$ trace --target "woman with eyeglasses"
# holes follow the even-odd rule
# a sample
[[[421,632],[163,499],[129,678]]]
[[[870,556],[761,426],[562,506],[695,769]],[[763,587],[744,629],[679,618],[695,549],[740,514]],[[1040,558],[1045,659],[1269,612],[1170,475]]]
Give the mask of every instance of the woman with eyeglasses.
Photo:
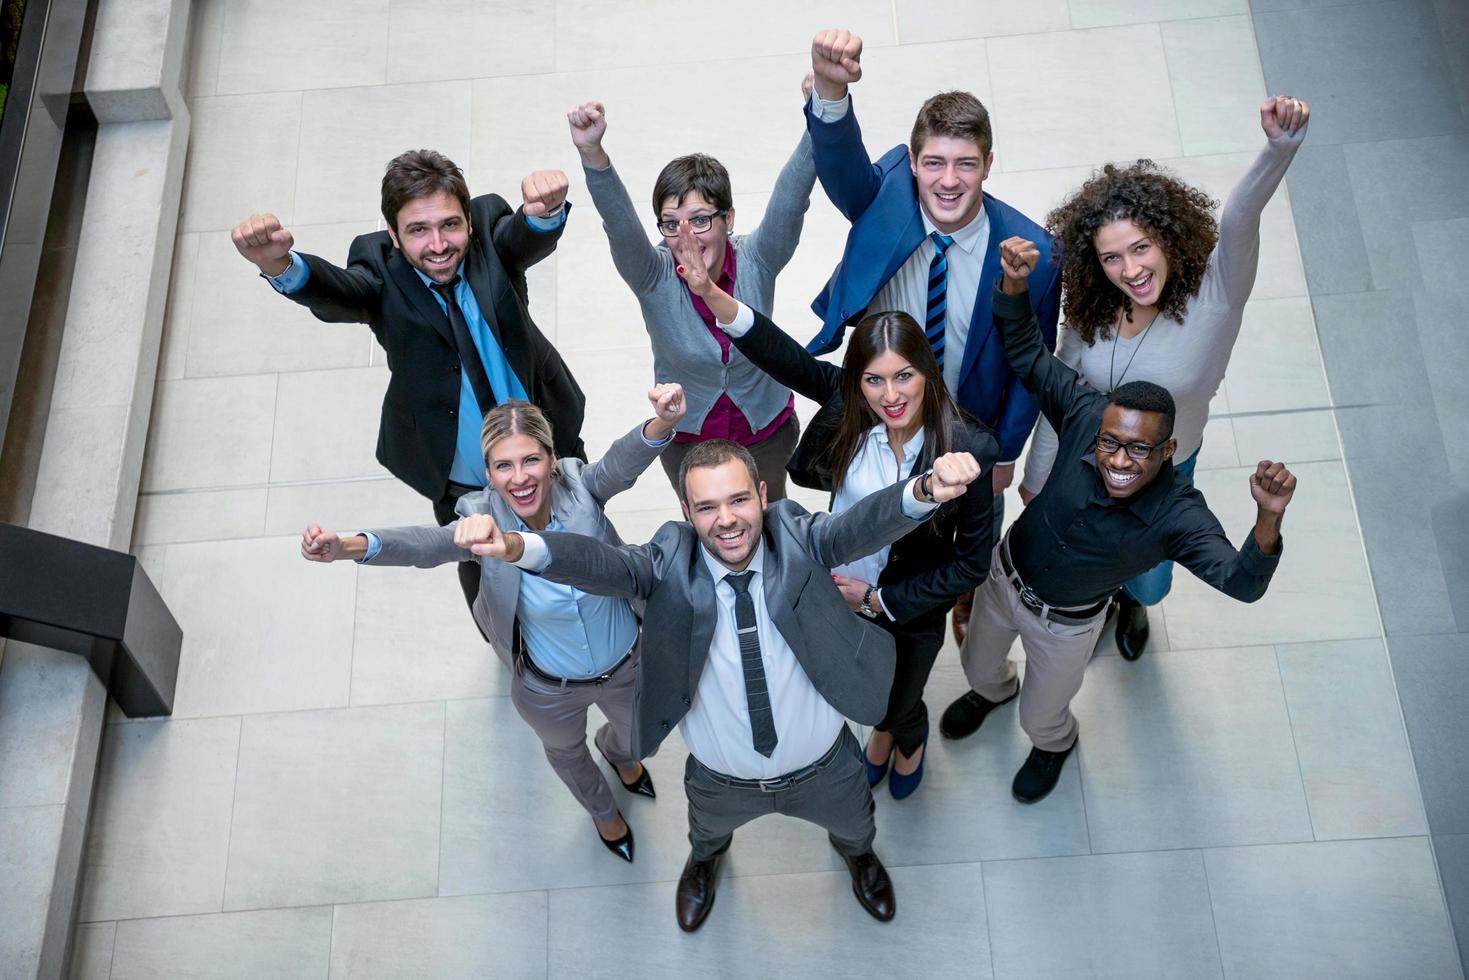
[[[1106,394],[1131,381],[1152,381],[1170,390],[1177,404],[1175,469],[1191,477],[1202,441],[1210,403],[1224,377],[1257,273],[1261,216],[1304,138],[1310,107],[1302,100],[1277,95],[1260,106],[1260,123],[1268,141],[1227,199],[1216,225],[1209,196],[1144,159],[1126,167],[1108,164],[1048,216],[1047,225],[1062,255],[1063,324],[1056,355],[1090,386]],[[1118,612],[1115,631],[1119,653],[1130,661],[1141,655],[1148,637],[1147,607],[1161,602],[1171,589],[1172,562],[1165,562],[1120,587],[1114,598]],[[1019,494],[1028,504],[1044,485],[1056,457],[1057,436],[1043,417],[1038,424]]]
[[[604,105],[587,101],[567,113],[572,139],[582,159],[587,186],[606,233],[616,270],[637,297],[653,348],[655,380],[677,379],[684,385],[689,409],[661,463],[675,490],[681,462],[695,443],[717,438],[733,440],[749,449],[767,483],[770,502],[786,495],[785,468],[800,435],[792,393],[749,362],[715,326],[713,313],[679,278],[668,246],[685,224],[698,242],[698,261],[723,288],[753,308],[767,314],[772,310],[775,279],[794,254],[816,177],[809,136],[803,133],[796,149],[777,178],[761,222],[749,234],[734,235],[735,211],[729,174],[717,159],[698,153],[678,157],[666,165],[655,181],[652,197],[653,226],[663,240],[654,245],[602,143],[608,126]]]
[[[723,291],[698,261],[697,240],[687,228],[671,247],[689,289],[704,300],[737,348],[764,372],[822,406],[811,421],[787,468],[794,483],[831,492],[831,512],[841,512],[876,490],[924,472],[935,458],[949,452],[970,452],[984,467],[976,486],[989,486],[986,477],[1000,451],[993,431],[962,412],[951,399],[924,330],[905,312],[884,312],[865,316],[850,334],[842,367],[814,358],[769,319]],[[886,715],[867,740],[865,759],[868,784],[874,787],[891,771],[888,790],[896,800],[912,795],[922,780],[929,723],[922,692],[944,639],[945,619],[956,598],[980,585],[987,573],[993,541],[993,494],[970,491],[943,507],[936,516],[883,551],[831,571],[853,612],[867,616],[895,637],[897,664]]]

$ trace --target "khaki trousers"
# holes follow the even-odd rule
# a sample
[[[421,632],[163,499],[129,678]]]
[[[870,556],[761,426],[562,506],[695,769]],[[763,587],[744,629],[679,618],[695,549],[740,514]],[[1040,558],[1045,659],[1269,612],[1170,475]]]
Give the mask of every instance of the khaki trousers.
[[[1019,682],[1015,664],[1006,657],[1016,635],[1020,635],[1026,658],[1025,682],[1020,687],[1018,705],[1021,726],[1038,749],[1056,752],[1068,750],[1076,740],[1078,725],[1069,705],[1082,685],[1084,670],[1105,623],[1105,608],[1085,624],[1073,625],[1044,620],[1022,604],[1016,591],[1004,575],[996,546],[989,576],[977,591],[966,638],[959,657],[972,690],[990,701],[1001,701],[1013,695]]]

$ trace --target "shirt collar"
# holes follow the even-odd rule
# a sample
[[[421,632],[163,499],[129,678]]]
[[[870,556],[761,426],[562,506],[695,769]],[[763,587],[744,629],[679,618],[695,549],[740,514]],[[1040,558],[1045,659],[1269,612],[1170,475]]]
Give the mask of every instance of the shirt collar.
[[[739,573],[729,568],[713,556],[701,541],[699,546],[701,555],[712,577],[716,587],[726,576]],[[754,555],[743,571],[756,573],[757,578],[763,574],[763,568],[765,551],[762,533],[762,539]]]
[[[974,218],[966,225],[950,235],[954,241],[954,246],[971,255],[981,240],[988,241],[988,219],[987,212],[981,196],[981,208]],[[926,235],[930,236],[938,230],[924,210],[919,208]]]
[[[422,282],[426,286],[432,290],[435,284],[433,280],[416,267],[411,265],[409,266]],[[455,274],[460,276],[460,283],[455,287],[457,295],[458,288],[466,283],[464,276],[464,263],[461,259],[461,263],[456,267]]]
[[[921,452],[925,443],[925,432],[924,427],[920,426],[915,435],[902,446],[905,461],[915,459]],[[884,447],[891,447],[888,427],[880,421],[869,430],[869,438]]]
[[[1171,495],[1175,477],[1175,469],[1171,459],[1164,462],[1154,478],[1141,492],[1131,497],[1122,499],[1114,498],[1108,494],[1096,461],[1094,450],[1089,450],[1081,455],[1081,461],[1090,466],[1094,472],[1093,497],[1106,506],[1125,507],[1150,525],[1156,522],[1164,505]]]

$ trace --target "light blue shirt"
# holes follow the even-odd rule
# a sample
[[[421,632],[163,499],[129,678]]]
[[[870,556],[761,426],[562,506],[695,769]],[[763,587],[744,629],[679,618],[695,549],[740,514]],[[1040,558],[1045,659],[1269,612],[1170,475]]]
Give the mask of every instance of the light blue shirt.
[[[466,279],[461,278],[455,289],[455,297],[464,315],[472,339],[480,353],[482,362],[497,403],[513,399],[528,400],[527,390],[510,366]],[[480,436],[483,423],[483,416],[467,372],[462,371],[455,453],[449,477],[452,482],[480,488],[487,483]],[[290,267],[277,277],[265,277],[278,292],[289,294],[299,291],[309,280],[309,268],[299,254],[292,250]],[[564,225],[569,208],[564,208],[552,218],[526,216],[525,220],[532,229],[543,232],[553,231]],[[447,305],[439,293],[430,291],[447,316]],[[433,281],[416,268],[414,271],[427,287]]]

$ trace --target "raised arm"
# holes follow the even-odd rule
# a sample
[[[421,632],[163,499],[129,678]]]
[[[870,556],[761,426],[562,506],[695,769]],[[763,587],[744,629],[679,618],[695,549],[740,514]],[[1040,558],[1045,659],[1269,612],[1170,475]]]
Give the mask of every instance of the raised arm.
[[[1044,486],[1054,463],[1058,448],[1058,438],[1055,430],[1047,419],[1043,417],[1037,421],[1027,457],[1020,492],[1023,502],[1028,503]],[[1061,328],[1055,354],[1061,363],[1080,372],[1080,363],[1085,344],[1076,332],[1068,328]]]
[[[294,251],[294,235],[272,213],[250,215],[232,230],[231,239],[240,254],[255,266],[277,291],[311,310],[319,319],[329,322],[371,322],[377,310],[382,283],[365,260],[370,252],[366,236],[354,241],[346,270],[323,259]]]
[[[803,132],[795,150],[779,174],[760,224],[744,239],[740,252],[741,260],[747,258],[762,265],[774,275],[788,264],[799,242],[815,179],[815,172],[810,135]]]
[[[522,207],[498,219],[491,235],[496,253],[508,268],[521,272],[550,255],[555,249],[564,230],[569,182],[565,172],[558,170],[533,171],[522,180]]]
[[[1296,477],[1281,463],[1262,460],[1250,477],[1250,492],[1257,504],[1257,517],[1253,531],[1238,551],[1230,544],[1217,520],[1198,496],[1196,506],[1203,514],[1198,519],[1197,528],[1188,532],[1174,545],[1172,559],[1185,566],[1200,579],[1221,592],[1241,601],[1252,602],[1264,596],[1284,548],[1280,532],[1284,511],[1292,498],[1296,485]]]
[[[615,495],[630,488],[653,461],[657,459],[669,443],[675,427],[686,411],[686,403],[682,386],[676,383],[657,384],[647,393],[654,412],[653,418],[636,426],[613,443],[604,456],[582,470],[582,480],[593,497],[604,505]]]
[[[1027,279],[1040,255],[1034,244],[1022,238],[1014,237],[1000,244],[1000,257],[1003,279],[993,298],[994,319],[1012,370],[1039,404],[1041,413],[1059,431],[1068,415],[1105,397],[1084,385],[1076,371],[1061,362],[1044,346],[1036,314],[1031,305],[1027,289]]]
[[[671,260],[650,242],[631,199],[602,145],[607,125],[605,109],[600,102],[585,102],[569,111],[567,115],[572,140],[581,158],[588,191],[601,218],[609,243],[615,268],[635,294],[650,292],[657,284]]]
[[[458,521],[445,526],[415,526],[373,530],[344,536],[311,523],[302,534],[301,556],[310,561],[327,563],[339,560],[361,561],[375,565],[429,568],[452,562],[463,561],[471,557],[455,540]],[[371,550],[374,539],[378,549]]]
[[[654,558],[660,553],[656,543],[639,546],[611,546],[591,537],[569,532],[518,533],[502,531],[490,515],[475,515],[460,522],[467,527],[460,537],[475,555],[516,564],[525,571],[543,575],[548,580],[572,585],[595,594],[632,599],[648,596],[656,583]]]
[[[812,64],[815,98],[808,102],[805,112],[807,128],[811,137],[816,174],[827,196],[849,221],[856,221],[877,195],[883,176],[869,158],[851,102],[847,87],[861,78],[862,38],[844,30],[830,29],[818,32],[812,42]]]
[[[995,426],[1000,448],[1000,462],[996,467],[997,478],[1003,473],[1003,484],[998,478],[994,489],[997,494],[1003,491],[1013,478],[1014,465],[1035,426],[1040,411],[1037,401],[1018,377],[1012,376],[1006,380],[1006,390]],[[1031,302],[1046,350],[1054,350],[1057,344],[1057,326],[1059,314],[1060,279],[1052,266],[1050,275],[1031,278],[1028,283]]]

